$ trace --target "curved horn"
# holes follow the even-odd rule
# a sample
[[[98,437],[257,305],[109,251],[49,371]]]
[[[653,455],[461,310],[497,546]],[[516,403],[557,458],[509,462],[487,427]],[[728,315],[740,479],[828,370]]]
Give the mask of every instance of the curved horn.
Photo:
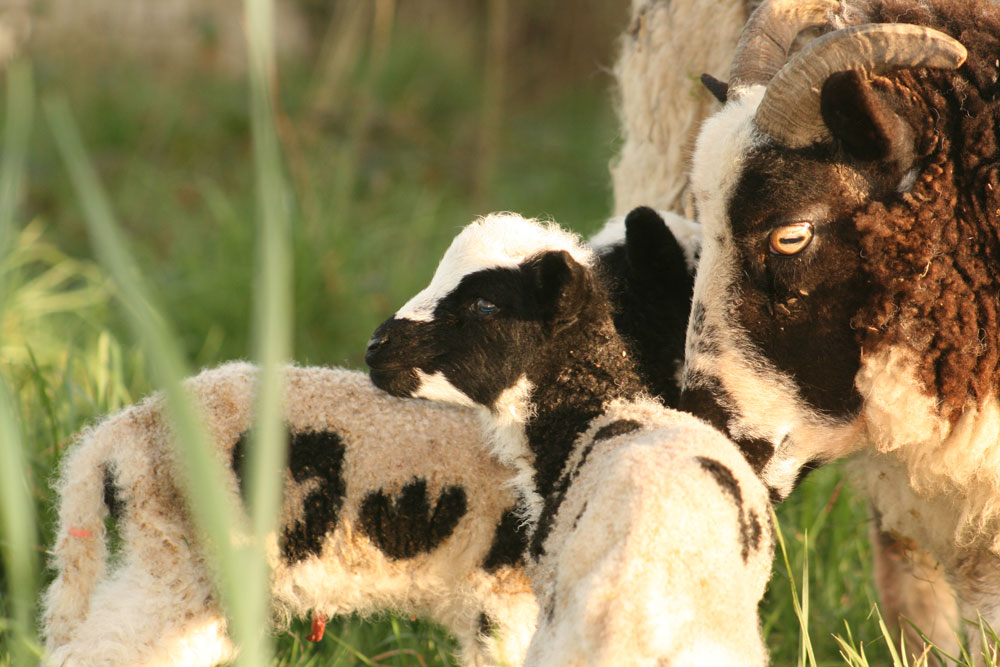
[[[788,51],[796,37],[802,30],[826,24],[828,15],[839,10],[839,0],[770,0],[763,3],[755,10],[748,20],[735,51],[730,76],[730,91],[738,90],[756,84],[766,85],[786,62]]]
[[[756,122],[759,130],[781,145],[791,148],[801,148],[829,138],[830,134],[821,117],[820,96],[825,81],[835,73],[850,70],[859,70],[869,77],[881,75],[897,69],[925,67],[929,68],[956,69],[966,60],[967,52],[962,44],[944,33],[926,27],[907,24],[869,24],[840,30],[823,36],[809,44],[781,69],[768,86],[756,113]]]

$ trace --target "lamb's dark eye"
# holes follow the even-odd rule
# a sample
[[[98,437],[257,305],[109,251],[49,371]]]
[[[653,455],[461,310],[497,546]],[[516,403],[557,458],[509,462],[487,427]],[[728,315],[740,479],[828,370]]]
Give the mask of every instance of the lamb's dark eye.
[[[789,256],[797,254],[804,250],[810,243],[813,237],[813,225],[809,222],[802,221],[778,227],[772,230],[769,236],[769,244],[771,253]]]
[[[494,303],[482,298],[479,298],[470,305],[470,310],[476,315],[482,317],[487,317],[496,313],[498,309]]]

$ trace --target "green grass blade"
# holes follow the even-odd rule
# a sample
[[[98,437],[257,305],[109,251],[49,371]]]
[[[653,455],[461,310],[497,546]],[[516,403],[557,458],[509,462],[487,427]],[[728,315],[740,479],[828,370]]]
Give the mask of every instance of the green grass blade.
[[[805,610],[800,599],[788,555],[787,547],[784,538],[777,516],[772,508],[772,522],[775,528],[775,532],[791,588],[791,594],[794,611],[799,622],[800,628],[800,647],[798,661],[798,665],[802,666],[807,665],[815,667],[816,661],[808,631],[808,560],[804,562],[803,569],[805,581],[803,592],[803,598],[805,602]],[[803,551],[808,554],[807,544]]]
[[[67,103],[63,100],[47,100],[44,105],[46,116],[83,208],[89,231],[98,257],[115,282],[119,297],[135,335],[148,348],[151,368],[155,382],[164,389],[177,435],[175,441],[186,467],[183,473],[184,490],[200,533],[209,541],[208,557],[217,559],[222,597],[243,654],[254,660],[260,657],[261,627],[252,630],[244,618],[249,607],[245,594],[247,582],[251,575],[243,551],[234,546],[230,537],[232,528],[238,530],[237,516],[230,494],[226,491],[221,460],[216,457],[198,413],[181,382],[189,373],[175,335],[154,306],[151,293],[125,246],[106,196],[88,159]]]
[[[257,202],[256,274],[253,337],[255,353],[260,369],[257,383],[256,418],[247,456],[248,504],[255,536],[263,536],[274,530],[280,498],[287,443],[284,436],[282,366],[291,356],[291,319],[290,234],[284,182],[272,100],[271,77],[275,71],[272,0],[245,0],[250,86],[250,103]],[[253,562],[255,575],[248,581],[248,598],[253,607],[245,620],[259,626],[266,621],[269,597],[267,571],[263,551],[256,550]],[[267,645],[268,656],[274,650]]]
[[[19,425],[6,381],[0,376],[0,462],[0,534],[10,610],[14,626],[8,633],[11,664],[30,664],[37,653],[34,624],[34,602],[37,596],[38,555],[35,506],[29,485],[29,470]],[[8,101],[3,143],[3,158],[0,167],[0,258],[4,257],[14,241],[14,217],[24,176],[24,167],[30,139],[34,102],[34,94],[31,70],[27,63],[19,62],[9,67],[7,83]],[[4,276],[0,273],[0,294],[6,294]],[[3,320],[2,312],[5,304],[0,299],[0,324]]]

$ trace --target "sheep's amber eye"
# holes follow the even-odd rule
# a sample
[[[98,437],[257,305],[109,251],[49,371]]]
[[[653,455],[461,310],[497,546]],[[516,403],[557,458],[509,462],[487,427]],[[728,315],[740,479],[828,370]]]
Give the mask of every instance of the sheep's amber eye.
[[[772,230],[769,237],[770,251],[775,254],[786,255],[793,255],[797,254],[806,248],[813,238],[813,227],[811,223],[804,221],[778,227]]]
[[[497,310],[497,306],[488,300],[481,298],[479,298],[470,305],[470,309],[476,315],[484,317],[494,314]]]

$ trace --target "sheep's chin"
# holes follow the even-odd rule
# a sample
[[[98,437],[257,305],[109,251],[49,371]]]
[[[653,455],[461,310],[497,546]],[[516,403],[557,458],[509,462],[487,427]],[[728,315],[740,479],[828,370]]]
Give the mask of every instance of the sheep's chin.
[[[417,369],[416,374],[419,384],[411,395],[420,398],[470,407],[481,407],[465,394],[454,386],[440,371],[430,374]]]

